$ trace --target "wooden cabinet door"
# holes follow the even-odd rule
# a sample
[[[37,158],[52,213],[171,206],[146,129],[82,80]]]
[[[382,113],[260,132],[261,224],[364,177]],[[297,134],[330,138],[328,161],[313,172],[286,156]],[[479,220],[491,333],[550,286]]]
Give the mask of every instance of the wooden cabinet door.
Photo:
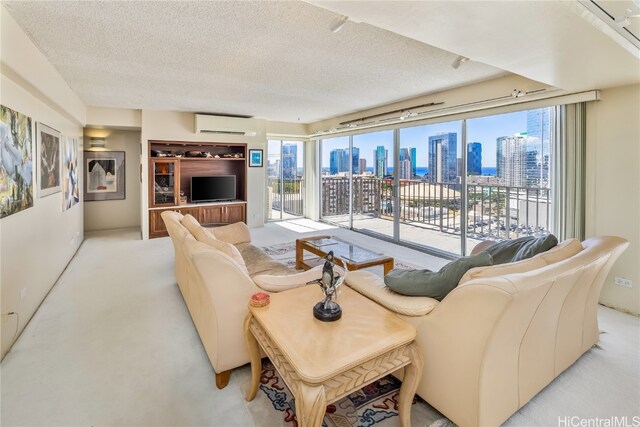
[[[215,206],[206,206],[198,208],[200,212],[200,223],[204,225],[211,224],[219,224],[225,222],[224,217],[224,206],[217,205]]]
[[[164,206],[173,206],[178,205],[180,186],[179,161],[175,159],[162,159],[152,158],[150,165],[149,199],[151,207]]]
[[[150,210],[149,215],[150,237],[159,237],[168,235],[166,227],[161,215],[164,210]]]
[[[202,213],[201,208],[195,207],[192,207],[188,208],[181,208],[177,210],[177,211],[183,215],[190,215],[194,217],[198,222],[202,222]]]
[[[245,204],[237,204],[235,205],[230,205],[226,206],[226,216],[225,221],[226,223],[245,222]]]

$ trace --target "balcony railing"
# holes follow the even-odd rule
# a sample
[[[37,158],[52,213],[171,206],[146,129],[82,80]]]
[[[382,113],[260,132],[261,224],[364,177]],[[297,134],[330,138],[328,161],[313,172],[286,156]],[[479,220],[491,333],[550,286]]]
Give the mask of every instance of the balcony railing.
[[[296,216],[302,216],[304,212],[304,180],[301,178],[286,178],[281,181],[279,178],[270,176],[268,180],[268,184],[271,189],[271,209],[280,210],[288,214]]]
[[[504,239],[515,238],[527,235],[543,235],[549,233],[550,189],[471,184],[467,186],[467,222],[460,217],[462,202],[462,186],[458,184],[436,183],[420,180],[401,180],[399,189],[399,218],[400,222],[453,234],[460,234],[461,224],[467,227],[467,235],[472,238],[485,239]],[[394,205],[393,179],[355,176],[353,180],[353,195],[352,206],[353,214],[367,215],[385,220],[392,220],[396,209]],[[322,177],[322,217],[328,217],[349,214],[349,177]]]

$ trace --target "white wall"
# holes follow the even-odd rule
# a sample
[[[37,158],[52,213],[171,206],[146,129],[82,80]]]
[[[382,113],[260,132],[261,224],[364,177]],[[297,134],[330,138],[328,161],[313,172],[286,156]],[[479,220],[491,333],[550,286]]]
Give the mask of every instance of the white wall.
[[[84,133],[84,150],[90,149],[90,137],[104,137],[106,141],[106,149],[110,151],[125,151],[125,200],[85,201],[84,206],[84,230],[89,231],[133,227],[140,227],[140,207],[141,201],[140,160],[141,148],[140,131],[134,131],[103,129],[85,128]]]
[[[588,236],[613,235],[623,237],[630,241],[628,249],[623,253],[605,282],[601,296],[600,302],[606,305],[636,314],[640,314],[640,123],[640,84],[609,89],[601,91],[601,100],[589,104],[587,111],[587,204],[586,230]],[[633,287],[628,289],[613,284],[615,275],[633,280]]]
[[[64,212],[62,210],[62,192],[39,199],[35,190],[34,206],[0,220],[0,304],[2,312],[1,323],[1,352],[4,356],[75,253],[83,239],[83,209],[81,203]],[[86,108],[5,10],[0,7],[1,21],[1,56],[2,66],[0,103],[32,118],[34,127],[33,138],[34,144],[33,156],[34,165],[37,160],[35,148],[35,122],[42,122],[65,135],[82,139],[82,125]],[[9,311],[19,313],[19,323],[15,324],[18,316],[8,315]],[[25,296],[22,300],[19,293],[24,289]],[[34,189],[37,184],[34,166]],[[82,160],[82,151],[80,151],[79,166]]]

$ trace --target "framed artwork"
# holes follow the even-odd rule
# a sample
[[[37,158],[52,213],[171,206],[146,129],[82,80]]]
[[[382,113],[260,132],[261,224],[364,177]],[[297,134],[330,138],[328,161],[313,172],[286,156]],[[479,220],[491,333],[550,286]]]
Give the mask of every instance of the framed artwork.
[[[37,149],[39,158],[37,172],[39,195],[40,198],[57,193],[61,191],[61,157],[60,134],[59,132],[41,123],[36,123],[36,131]]]
[[[67,137],[63,137],[61,160],[62,160],[62,164],[61,168],[63,173],[62,181],[63,193],[63,211],[67,210],[79,203],[79,187],[78,176],[79,178],[78,168],[79,142],[75,138]]]
[[[33,198],[32,119],[27,116],[0,104],[0,218],[3,218],[33,206]]]
[[[249,149],[249,167],[263,167],[263,150],[261,149]]]
[[[84,201],[119,200],[125,199],[125,151],[85,151],[84,161],[85,167],[85,178]]]

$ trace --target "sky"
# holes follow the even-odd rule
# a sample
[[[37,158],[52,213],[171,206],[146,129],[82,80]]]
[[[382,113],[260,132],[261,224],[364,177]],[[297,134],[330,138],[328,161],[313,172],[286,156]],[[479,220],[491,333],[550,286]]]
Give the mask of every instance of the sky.
[[[482,142],[482,167],[496,167],[496,137],[507,136],[526,131],[526,110],[512,113],[490,116],[467,120],[467,142]],[[453,132],[458,134],[458,157],[461,157],[461,121],[450,122],[400,129],[400,148],[416,147],[417,151],[417,167],[428,167],[428,137],[439,133]],[[353,135],[353,146],[360,148],[360,158],[366,158],[367,167],[373,167],[373,151],[379,145],[385,146],[389,152],[388,166],[393,167],[393,131],[389,130],[357,135]],[[348,137],[340,137],[323,140],[322,150],[323,167],[328,168],[330,151],[337,148],[348,148]]]

